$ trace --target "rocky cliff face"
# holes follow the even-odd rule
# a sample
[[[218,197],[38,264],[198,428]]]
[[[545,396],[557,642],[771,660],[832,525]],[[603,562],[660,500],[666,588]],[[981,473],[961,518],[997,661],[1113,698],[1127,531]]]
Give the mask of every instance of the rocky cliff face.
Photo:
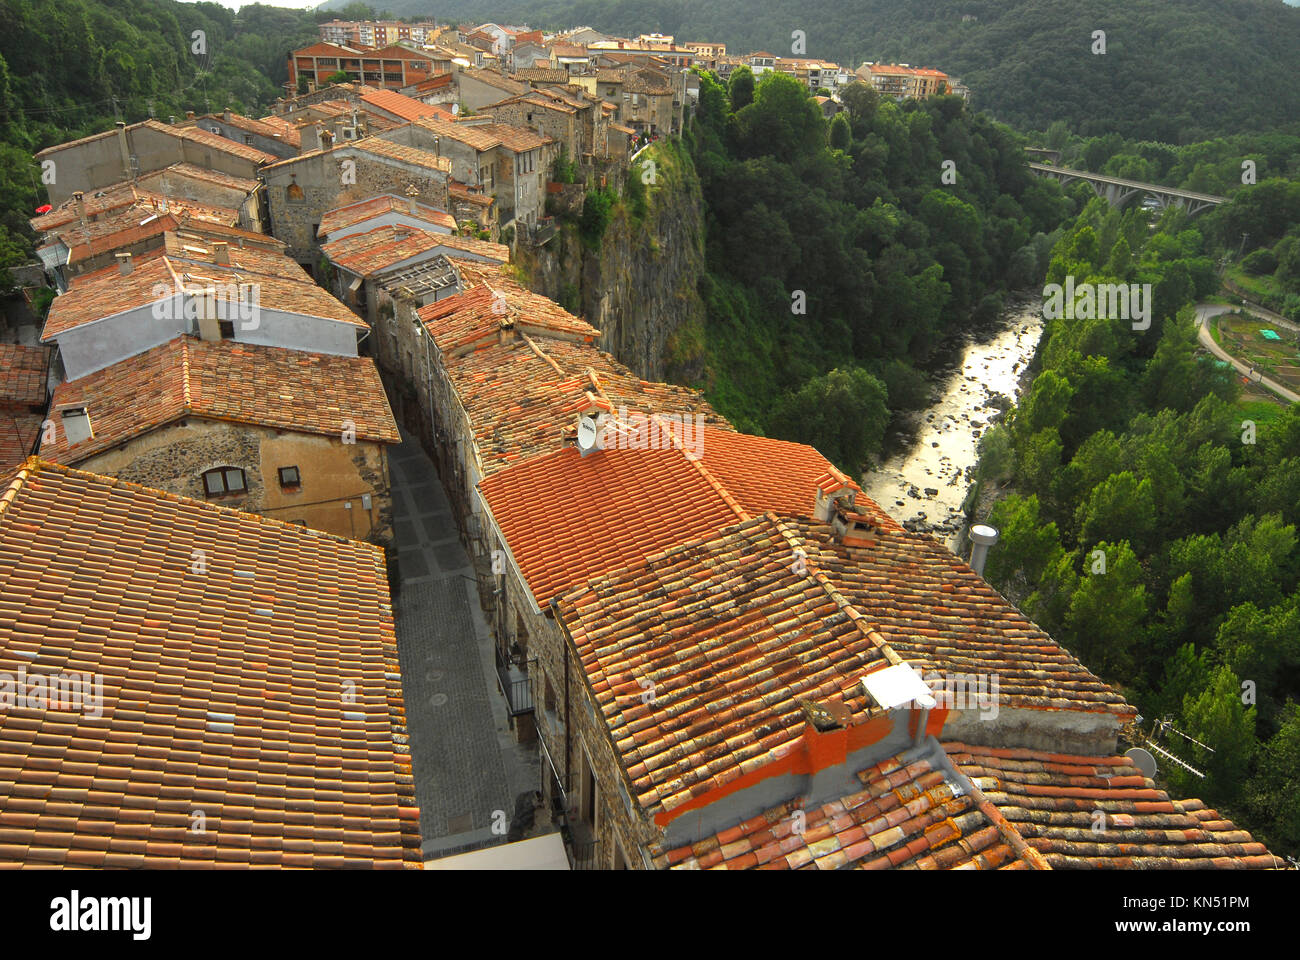
[[[690,332],[701,329],[705,312],[696,287],[704,266],[704,228],[700,184],[686,151],[657,147],[643,156],[655,160],[654,183],[647,185],[645,217],[636,219],[623,202],[616,206],[597,253],[582,246],[576,225],[568,224],[546,245],[537,249],[520,245],[515,256],[529,286],[578,314],[602,332],[601,346],[644,379],[691,382],[701,374],[696,351],[689,348]],[[629,174],[640,177],[643,165]]]

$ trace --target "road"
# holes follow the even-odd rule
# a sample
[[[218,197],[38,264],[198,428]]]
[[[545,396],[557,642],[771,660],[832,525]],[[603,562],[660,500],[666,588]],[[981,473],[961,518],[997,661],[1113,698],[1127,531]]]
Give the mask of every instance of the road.
[[[1242,376],[1251,376],[1251,369],[1249,365],[1231,356],[1214,341],[1207,321],[1213,317],[1241,309],[1268,322],[1276,322],[1273,318],[1265,316],[1248,307],[1239,308],[1213,304],[1197,304],[1195,308],[1198,320],[1198,337],[1201,344],[1217,358],[1229,362]],[[1300,395],[1289,389],[1271,378],[1261,376],[1258,382],[1279,397],[1291,403],[1300,403]]]

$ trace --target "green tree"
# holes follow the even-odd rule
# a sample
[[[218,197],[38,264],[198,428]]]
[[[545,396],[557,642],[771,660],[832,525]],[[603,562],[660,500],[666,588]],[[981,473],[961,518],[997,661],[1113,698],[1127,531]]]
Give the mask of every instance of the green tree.
[[[846,151],[850,149],[852,142],[852,131],[848,119],[842,114],[837,114],[830,123],[829,142],[832,149]]]
[[[1209,685],[1198,695],[1187,694],[1182,711],[1182,731],[1210,747],[1213,753],[1191,746],[1192,763],[1207,775],[1203,782],[1172,764],[1167,770],[1168,780],[1177,792],[1186,795],[1195,789],[1211,802],[1232,802],[1241,793],[1245,776],[1257,747],[1255,732],[1256,710],[1243,704],[1241,684],[1229,666],[1220,666],[1211,676]]]
[[[859,368],[836,368],[827,374],[810,379],[797,391],[782,402],[773,417],[774,436],[811,444],[833,462],[851,475],[858,475],[865,467],[869,458],[878,452],[889,417],[886,388],[879,380]]]
[[[1073,592],[1061,637],[1065,645],[1096,672],[1105,677],[1122,680],[1132,675],[1135,664],[1135,652],[1141,649],[1145,632],[1142,625],[1147,613],[1147,597],[1141,567],[1128,542],[1115,543],[1100,542],[1091,547],[1084,560],[1086,573],[1079,579],[1077,589]],[[1105,572],[1100,572],[1101,557],[1096,556],[1096,550],[1104,554]]]
[[[737,112],[754,102],[755,78],[751,68],[742,65],[733,70],[728,82],[728,93],[731,104],[732,111]]]

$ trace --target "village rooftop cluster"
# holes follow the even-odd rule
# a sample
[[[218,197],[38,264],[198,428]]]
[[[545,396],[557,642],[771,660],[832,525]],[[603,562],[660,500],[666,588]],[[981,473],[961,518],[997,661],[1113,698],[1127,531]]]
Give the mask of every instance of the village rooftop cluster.
[[[523,284],[517,262],[554,240],[556,205],[580,208],[585,184],[623,185],[634,150],[681,131],[693,108],[697,67],[788,70],[831,96],[853,75],[822,61],[728,56],[723,45],[481,26],[408,26],[410,37],[324,23],[321,42],[290,55],[292,94],[261,119],[223,112],[131,123],[40,151],[36,163],[52,165],[51,208],[32,220],[55,297],[37,344],[0,346],[3,477],[0,487],[0,676],[94,676],[102,691],[97,711],[18,700],[0,711],[0,866],[419,868],[424,865],[416,784],[430,773],[413,764],[393,599],[400,582],[389,467],[396,444],[419,444],[435,462],[480,583],[513,736],[540,756],[539,795],[566,820],[565,842],[595,868],[868,868],[977,869],[1277,867],[1264,845],[1198,802],[1171,799],[1118,752],[1135,709],[932,538],[904,530],[813,447],[738,433],[694,388],[644,380],[603,349],[600,329]],[[866,66],[871,81],[921,96],[961,87],[938,72]],[[983,691],[974,701],[933,696],[925,676]],[[594,423],[613,439],[623,429],[652,442],[592,442]],[[550,179],[558,157],[577,165],[573,184]]]

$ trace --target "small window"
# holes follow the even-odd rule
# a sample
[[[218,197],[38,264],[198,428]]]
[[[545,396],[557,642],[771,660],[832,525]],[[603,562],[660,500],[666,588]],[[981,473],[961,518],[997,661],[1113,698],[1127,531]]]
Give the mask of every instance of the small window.
[[[240,495],[246,492],[246,480],[244,471],[239,468],[221,467],[204,472],[203,477],[205,495],[210,498],[234,495]]]
[[[234,339],[234,322],[230,321],[218,320],[221,339],[225,340]]]
[[[280,484],[282,488],[296,488],[300,486],[300,479],[299,468],[295,466],[281,467],[278,471]]]
[[[252,145],[252,136],[248,134],[243,135],[243,140],[246,145]]]

